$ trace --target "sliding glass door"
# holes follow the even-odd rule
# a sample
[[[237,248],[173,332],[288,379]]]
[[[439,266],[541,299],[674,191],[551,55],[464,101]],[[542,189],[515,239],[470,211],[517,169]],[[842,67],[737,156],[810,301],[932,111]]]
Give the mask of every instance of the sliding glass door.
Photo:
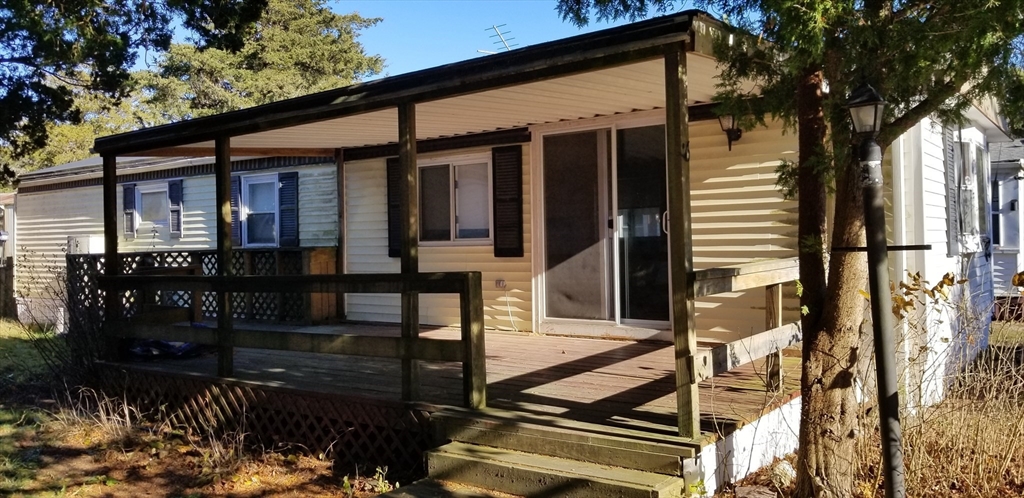
[[[669,318],[669,278],[667,250],[665,141],[663,125],[632,128],[592,130],[545,136],[543,140],[544,224],[544,294],[546,318],[630,322],[667,322]]]

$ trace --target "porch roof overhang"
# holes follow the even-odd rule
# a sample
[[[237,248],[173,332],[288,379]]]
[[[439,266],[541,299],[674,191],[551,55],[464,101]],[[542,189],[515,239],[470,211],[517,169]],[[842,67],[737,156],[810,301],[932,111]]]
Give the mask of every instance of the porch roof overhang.
[[[96,139],[94,150],[104,156],[212,156],[215,138],[231,138],[232,155],[300,155],[325,156],[337,149],[388,144],[398,141],[397,105],[415,102],[417,110],[416,138],[420,140],[457,136],[665,107],[664,53],[683,45],[698,57],[689,57],[688,103],[709,102],[715,90],[716,63],[711,56],[711,37],[721,24],[705,13],[694,10],[493,55],[232,112]]]

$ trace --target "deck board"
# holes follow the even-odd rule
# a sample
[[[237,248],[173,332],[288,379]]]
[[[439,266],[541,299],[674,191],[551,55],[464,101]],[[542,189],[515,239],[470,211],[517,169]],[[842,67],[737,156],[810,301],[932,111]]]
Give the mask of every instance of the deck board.
[[[568,418],[574,420],[675,435],[674,353],[671,344],[490,332],[486,335],[488,406]],[[401,360],[237,348],[235,354],[235,379],[308,391],[364,396],[378,399],[399,400]],[[701,382],[699,390],[702,428],[707,437],[757,419],[767,408],[792,399],[798,393],[800,369],[799,351],[787,350],[783,363],[785,384],[782,395],[765,392],[763,359]],[[421,400],[439,405],[461,405],[461,364],[448,362],[421,362]],[[133,362],[137,368],[215,375],[216,356],[206,355],[193,358]],[[327,327],[280,327],[285,330],[372,335],[399,335],[396,326],[346,325]],[[449,328],[423,330],[421,337],[458,340],[460,331]],[[244,333],[245,325],[236,327],[237,333]]]

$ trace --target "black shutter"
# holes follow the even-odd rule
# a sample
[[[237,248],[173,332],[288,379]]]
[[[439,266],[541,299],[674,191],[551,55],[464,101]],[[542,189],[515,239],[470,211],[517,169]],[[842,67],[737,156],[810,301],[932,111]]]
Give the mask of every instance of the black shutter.
[[[522,145],[512,145],[492,149],[492,163],[494,239],[494,257],[522,257],[524,253],[523,220],[522,165]]]
[[[387,204],[388,250],[388,256],[394,258],[401,257],[401,244],[402,240],[401,231],[401,195],[400,190],[402,177],[401,176],[399,160],[396,156],[386,159]]]
[[[123,203],[124,235],[130,238],[134,238],[136,234],[136,193],[135,184],[123,184]]]
[[[168,182],[168,195],[170,211],[169,215],[170,235],[175,238],[181,238],[182,234],[183,191],[183,181],[179,179],[177,180],[172,180]]]
[[[299,247],[298,188],[298,172],[285,172],[278,175],[279,189],[279,221],[280,225],[279,242],[279,247]]]
[[[230,204],[231,210],[231,241],[233,246],[237,247],[241,246],[240,208],[241,177],[233,176],[231,179]]]
[[[943,141],[946,185],[947,245],[947,256],[952,257],[960,254],[959,239],[959,178],[954,149],[957,145],[955,141],[952,126],[943,126]]]

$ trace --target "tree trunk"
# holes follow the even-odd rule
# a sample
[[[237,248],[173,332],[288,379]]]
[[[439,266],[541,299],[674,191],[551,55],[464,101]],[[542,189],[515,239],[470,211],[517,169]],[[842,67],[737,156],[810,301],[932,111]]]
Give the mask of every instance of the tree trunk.
[[[863,320],[864,300],[859,291],[864,288],[867,267],[864,253],[835,253],[829,258],[827,286],[823,278],[824,266],[820,245],[817,254],[813,253],[814,245],[804,240],[805,223],[810,230],[824,223],[824,167],[817,165],[825,144],[825,122],[820,84],[821,72],[807,71],[798,89],[798,123],[800,136],[799,195],[801,281],[805,288],[800,302],[809,308],[801,323],[804,327],[800,443],[798,456],[796,497],[848,498],[852,496],[855,468],[858,407],[853,389],[859,348],[859,327]],[[849,247],[865,245],[859,165],[852,158],[844,164],[837,164],[834,225],[831,246]],[[816,180],[807,179],[805,188],[804,176],[814,176]]]
[[[805,311],[801,319],[805,338],[817,335],[826,291],[826,261],[823,244],[826,227],[826,183],[820,165],[823,158],[827,131],[823,110],[822,73],[814,67],[804,71],[797,90],[798,136],[799,151],[797,189],[799,202],[798,207],[798,253],[800,268],[800,281],[802,286],[801,305]]]

